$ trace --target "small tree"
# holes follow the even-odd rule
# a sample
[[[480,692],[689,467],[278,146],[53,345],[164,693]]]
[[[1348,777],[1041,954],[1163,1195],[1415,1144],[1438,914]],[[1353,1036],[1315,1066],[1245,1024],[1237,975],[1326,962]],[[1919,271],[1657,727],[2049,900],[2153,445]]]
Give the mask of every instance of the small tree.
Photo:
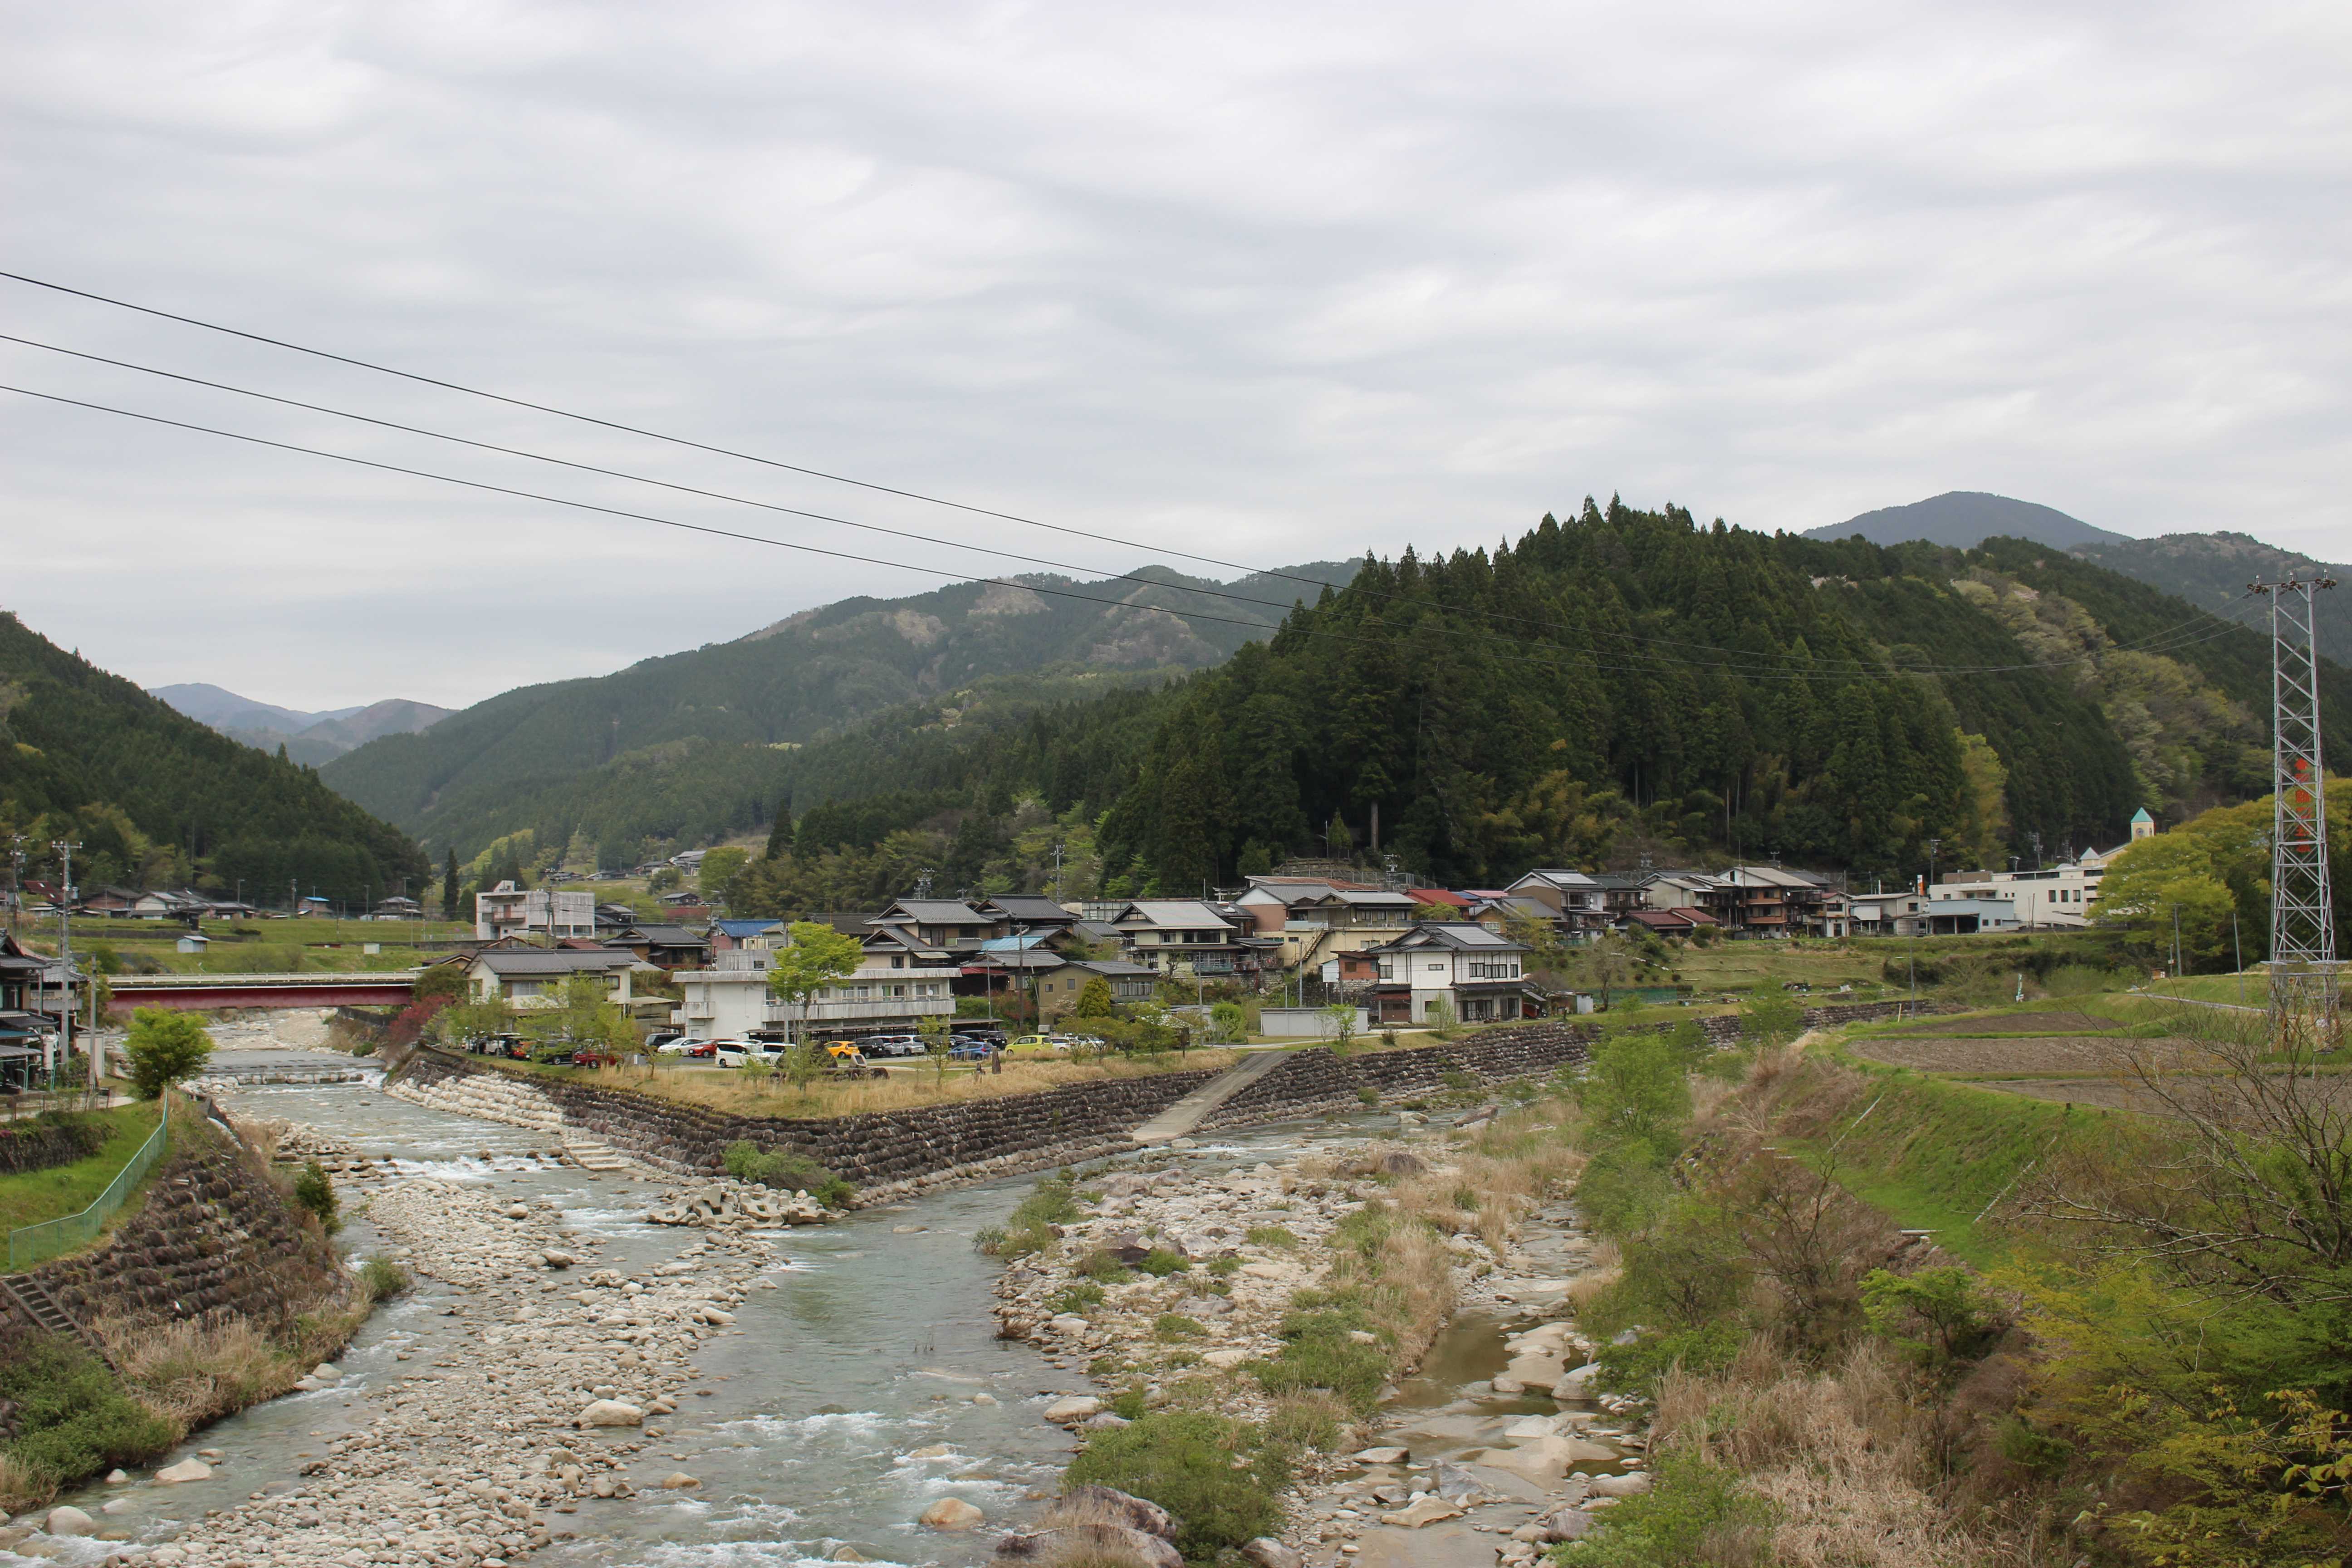
[[[441,1001],[452,1004],[463,1000],[467,993],[467,978],[464,969],[456,963],[435,963],[425,969],[415,984],[413,996],[415,1002]]]
[[[922,1019],[919,1026],[926,1054],[934,1063],[939,1080],[942,1082],[952,1042],[952,1019],[943,1015],[932,1015]]]
[[[133,1089],[142,1099],[158,1099],[173,1084],[198,1075],[213,1051],[213,1042],[194,1016],[163,1008],[142,1007],[134,1012],[125,1042],[124,1052]]]
[[[1614,933],[1603,933],[1589,943],[1582,956],[1581,970],[1588,983],[1601,993],[1603,1008],[1611,1005],[1614,989],[1623,985],[1630,977],[1632,970],[1632,950],[1624,939]]]
[[[300,1206],[317,1217],[331,1236],[339,1228],[338,1202],[330,1179],[318,1159],[310,1159],[296,1178],[293,1186],[293,1196]]]
[[[453,846],[446,853],[441,898],[442,917],[446,921],[456,921],[458,917],[460,897],[458,867]]]
[[[1106,1019],[1114,1016],[1115,1003],[1109,984],[1105,977],[1097,975],[1090,979],[1080,992],[1074,1011],[1078,1017],[1092,1019]]]
[[[1346,1055],[1350,1050],[1356,1031],[1358,1010],[1354,1003],[1338,1002],[1327,1005],[1324,1012],[1330,1024],[1332,1047],[1336,1054]]]
[[[1802,1027],[1801,1011],[1795,1000],[1781,992],[1766,992],[1753,994],[1740,1008],[1742,1042],[1753,1051],[1759,1053],[1779,1048],[1795,1038]]]
[[[791,945],[776,952],[767,983],[770,993],[790,1003],[799,1004],[804,1016],[808,997],[829,983],[856,972],[865,953],[857,940],[841,933],[819,921],[794,921],[787,927]],[[800,1033],[795,1026],[793,1037],[797,1039]]]

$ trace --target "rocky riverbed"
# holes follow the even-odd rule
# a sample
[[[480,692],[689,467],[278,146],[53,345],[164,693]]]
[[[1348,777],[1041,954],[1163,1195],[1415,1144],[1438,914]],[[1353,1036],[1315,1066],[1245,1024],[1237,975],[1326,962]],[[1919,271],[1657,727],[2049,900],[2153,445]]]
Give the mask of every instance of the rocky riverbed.
[[[1554,1195],[1516,1215],[1500,1254],[1474,1234],[1448,1239],[1456,1315],[1415,1374],[1384,1391],[1369,1443],[1312,1459],[1286,1500],[1287,1528],[1248,1550],[1266,1568],[1341,1563],[1456,1568],[1532,1563],[1550,1542],[1580,1537],[1599,1510],[1647,1488],[1644,1429],[1635,1408],[1593,1398],[1590,1350],[1568,1311],[1570,1289],[1597,1265],[1570,1205]],[[1390,1194],[1381,1176],[1449,1177],[1457,1147],[1442,1133],[1408,1128],[1402,1139],[1364,1153],[1242,1163],[1183,1145],[1079,1184],[1084,1216],[1065,1226],[1056,1247],[1008,1267],[997,1286],[1002,1332],[1041,1347],[1058,1367],[1090,1370],[1100,1394],[1061,1400],[1043,1414],[1076,1430],[1123,1424],[1108,1401],[1139,1383],[1158,1402],[1182,1382],[1185,1399],[1199,1400],[1204,1378],[1214,1407],[1240,1418],[1264,1419],[1270,1405],[1247,1366],[1279,1351],[1278,1328],[1297,1291],[1328,1282],[1334,1234],[1350,1213]],[[1169,1271],[1102,1283],[1109,1262]]]
[[[149,1534],[142,1562],[250,1568],[454,1564],[488,1568],[580,1534],[580,1516],[656,1486],[691,1495],[702,1483],[685,1470],[645,1462],[698,1377],[695,1359],[713,1339],[734,1332],[735,1308],[775,1279],[761,1277],[786,1218],[815,1218],[779,1194],[629,1172],[589,1176],[621,1187],[647,1221],[678,1226],[681,1244],[664,1263],[634,1270],[603,1264],[601,1237],[573,1235],[556,1199],[522,1200],[481,1184],[416,1177],[388,1158],[369,1159],[333,1136],[291,1125],[282,1142],[336,1167],[341,1196],[419,1286],[406,1304],[455,1321],[392,1334],[392,1377],[371,1381],[308,1453],[298,1481],[204,1513],[160,1542]],[[121,1477],[103,1506],[40,1510],[0,1534],[0,1547],[24,1556],[97,1560],[88,1550],[135,1493],[209,1481],[220,1451],[205,1449],[147,1478]],[[327,1364],[298,1386],[309,1393],[342,1384],[344,1370]],[[552,1169],[560,1156],[529,1155]]]

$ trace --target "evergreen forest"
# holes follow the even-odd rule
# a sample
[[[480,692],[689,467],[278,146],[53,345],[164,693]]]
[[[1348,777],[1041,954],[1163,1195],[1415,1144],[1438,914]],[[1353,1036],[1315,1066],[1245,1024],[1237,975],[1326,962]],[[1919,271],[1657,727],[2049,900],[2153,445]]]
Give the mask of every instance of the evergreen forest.
[[[1927,867],[2000,866],[2121,843],[2141,807],[2165,824],[2267,793],[2269,658],[2256,605],[2219,616],[2043,544],[1997,539],[1974,551],[1769,536],[1611,500],[1487,551],[1373,562],[1213,671],[1091,701],[1000,700],[985,687],[963,694],[961,725],[919,704],[790,752],[776,768],[781,816],[737,888],[743,913],[870,906],[932,870],[942,889],[1041,889],[1055,879],[1046,851],[1062,844],[1061,894],[1193,894],[1295,857],[1361,858],[1376,846],[1411,872],[1454,886],[1500,886],[1538,864],[1596,868],[1769,859],[1903,879]],[[2352,679],[2326,666],[2324,700],[2346,712]]]

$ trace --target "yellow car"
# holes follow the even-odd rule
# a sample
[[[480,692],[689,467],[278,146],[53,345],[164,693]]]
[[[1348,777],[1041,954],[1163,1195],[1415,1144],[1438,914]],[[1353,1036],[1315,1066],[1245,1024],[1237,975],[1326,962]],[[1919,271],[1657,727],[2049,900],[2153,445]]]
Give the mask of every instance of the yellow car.
[[[825,1048],[830,1058],[835,1064],[863,1066],[866,1058],[856,1045],[846,1041],[835,1041],[828,1044]]]
[[[1043,1051],[1052,1049],[1052,1043],[1046,1036],[1036,1034],[1019,1036],[1010,1041],[1008,1051],[1036,1050]]]

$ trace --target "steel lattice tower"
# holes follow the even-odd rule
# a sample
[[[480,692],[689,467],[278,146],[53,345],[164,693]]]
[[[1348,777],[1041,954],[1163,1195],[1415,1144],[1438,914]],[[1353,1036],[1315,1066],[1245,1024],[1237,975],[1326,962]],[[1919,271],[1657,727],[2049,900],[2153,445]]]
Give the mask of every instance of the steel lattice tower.
[[[2338,1040],[2338,976],[2333,922],[2314,618],[2314,593],[2335,586],[2333,579],[2290,579],[2277,584],[2251,585],[2270,600],[2273,659],[2274,814],[2272,847],[2271,1005],[2275,1037],[2283,1045],[2299,1046],[2308,1027],[2312,1049],[2328,1049]]]

